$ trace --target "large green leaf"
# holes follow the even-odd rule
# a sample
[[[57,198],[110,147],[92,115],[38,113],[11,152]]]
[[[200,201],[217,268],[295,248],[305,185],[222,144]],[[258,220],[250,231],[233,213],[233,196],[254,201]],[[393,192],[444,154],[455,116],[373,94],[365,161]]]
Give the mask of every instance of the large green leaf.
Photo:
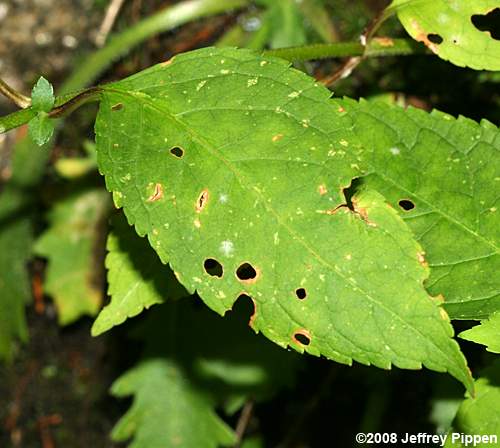
[[[483,31],[474,25],[474,21],[500,7],[498,0],[393,0],[390,8],[395,9],[401,22],[410,35],[415,39],[424,43],[435,53],[440,57],[457,65],[470,67],[475,69],[500,70],[500,40],[494,38],[488,30]],[[493,23],[489,31],[493,31]]]
[[[96,336],[123,322],[128,318],[136,315],[155,304],[162,303],[167,297],[178,298],[184,294],[176,282],[171,272],[168,276],[168,269],[163,266],[155,252],[150,250],[149,244],[137,235],[124,219],[114,219],[113,232],[109,235],[107,245],[108,254],[106,258],[108,293],[112,301],[101,311],[92,327],[92,335]]]
[[[213,448],[235,444],[235,438],[231,430],[216,414],[209,399],[187,380],[182,370],[175,362],[160,358],[144,361],[123,375],[113,384],[111,392],[118,397],[134,395],[134,401],[130,409],[117,424],[113,430],[112,437],[114,441],[125,441],[132,437],[134,438],[128,448],[164,448],[168,447],[189,448]]]
[[[487,368],[476,382],[476,394],[474,398],[467,394],[466,398],[462,403],[455,418],[452,429],[447,437],[445,447],[449,448],[453,447],[460,448],[468,446],[485,447],[489,447],[498,446],[500,435],[500,360],[496,360],[491,367]]]
[[[35,245],[36,254],[48,258],[48,266],[46,274],[45,291],[53,297],[58,310],[58,317],[60,324],[65,325],[71,323],[83,315],[94,315],[98,312],[102,299],[102,286],[99,280],[99,267],[100,254],[99,239],[102,232],[103,219],[109,206],[105,191],[98,188],[94,188],[71,194],[55,204],[49,215],[49,228],[40,236]]]
[[[470,377],[447,317],[421,286],[429,271],[419,261],[422,251],[399,216],[375,192],[364,192],[353,199],[354,211],[346,206],[343,191],[360,172],[356,139],[347,129],[352,123],[339,104],[330,99],[330,92],[279,59],[264,59],[249,51],[205,49],[176,57],[168,63],[151,68],[124,81],[104,87],[96,128],[99,166],[117,206],[123,206],[128,219],[140,235],[146,235],[164,263],[168,260],[183,285],[192,293],[195,289],[209,306],[221,314],[230,309],[242,293],[252,296],[256,307],[250,325],[280,345],[350,364],[353,360],[386,368],[397,367],[417,369],[424,365],[432,369],[449,372],[470,386]]]
[[[493,314],[490,318],[481,322],[481,324],[463,332],[459,336],[461,338],[487,346],[488,351],[496,353],[500,353],[500,312],[498,312]]]
[[[497,127],[486,121],[479,124],[462,117],[456,119],[439,112],[428,113],[414,109],[404,110],[398,107],[374,102],[343,100],[342,105],[355,121],[354,131],[365,146],[373,174],[363,179],[364,184],[381,192],[400,213],[412,230],[426,252],[425,259],[431,268],[431,275],[425,284],[432,295],[444,294],[445,308],[452,318],[481,319],[500,309],[500,279],[498,275],[500,268],[499,243],[500,215],[498,211],[498,196],[495,186],[500,179],[499,165],[500,133]]]

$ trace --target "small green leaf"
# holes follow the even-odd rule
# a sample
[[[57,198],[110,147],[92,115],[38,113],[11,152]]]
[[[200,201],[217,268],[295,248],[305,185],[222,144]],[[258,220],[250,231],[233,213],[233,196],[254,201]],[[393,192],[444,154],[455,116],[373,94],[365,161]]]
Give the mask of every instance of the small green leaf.
[[[491,367],[487,368],[475,382],[475,389],[476,393],[474,399],[467,393],[467,397],[462,403],[455,418],[452,429],[448,434],[445,446],[447,448],[459,448],[471,446],[486,448],[498,446],[500,434],[500,360],[496,359]],[[477,439],[474,441],[474,437],[488,436],[484,440]],[[467,435],[471,439],[465,439]]]
[[[41,146],[48,142],[52,136],[54,131],[54,125],[52,121],[46,112],[39,112],[29,123],[29,134],[33,141],[39,146]]]
[[[487,346],[487,351],[500,354],[500,312],[497,312],[488,319],[481,322],[481,324],[474,327],[459,334],[460,337],[466,340]]]
[[[44,77],[40,77],[35,85],[32,90],[32,108],[37,112],[43,112],[47,113],[51,111],[53,107],[55,99],[53,91],[53,87]]]
[[[182,369],[175,362],[164,359],[150,359],[141,363],[120,377],[112,386],[111,393],[118,398],[134,395],[134,401],[128,412],[122,417],[113,430],[111,438],[115,441],[125,441],[133,437],[133,441],[129,444],[129,448],[164,448],[168,447],[187,448],[214,448],[235,444],[235,437],[232,431],[217,415],[210,400],[189,381]]]
[[[382,193],[410,227],[423,248],[422,263],[428,263],[432,272],[425,285],[433,296],[444,295],[446,310],[453,319],[481,319],[500,309],[500,251],[498,233],[500,226],[500,215],[497,190],[493,183],[498,183],[500,168],[500,133],[497,127],[486,121],[479,124],[463,117],[455,118],[436,111],[431,114],[412,108],[407,110],[377,102],[343,100],[342,105],[354,120],[354,131],[367,150],[364,156],[368,161],[373,173],[363,178],[362,183]]]
[[[243,293],[253,298],[256,309],[251,325],[279,345],[349,364],[354,360],[388,369],[393,365],[417,370],[423,366],[439,371],[448,371],[470,388],[471,378],[447,317],[422,287],[429,270],[419,262],[421,249],[402,220],[377,192],[362,192],[353,199],[354,208],[350,209],[342,192],[361,172],[362,154],[356,138],[349,130],[352,122],[328,90],[280,59],[267,59],[245,50],[209,48],[177,56],[167,64],[155,66],[126,80],[104,87],[96,127],[98,163],[117,206],[123,206],[129,221],[140,235],[148,235],[149,241],[164,262],[168,261],[189,293],[196,290],[208,306],[223,315]]]
[[[35,246],[36,253],[48,259],[45,283],[45,291],[52,296],[58,309],[58,318],[61,325],[70,324],[83,315],[96,315],[102,302],[102,287],[99,281],[99,272],[95,270],[99,263],[99,232],[103,232],[102,221],[109,207],[106,192],[101,189],[88,189],[81,192],[77,192],[56,203],[49,215],[49,227],[38,239]]]
[[[139,238],[134,231],[121,216],[121,219],[114,219],[113,232],[109,235],[107,245],[108,253],[106,260],[108,287],[108,293],[112,301],[102,309],[92,327],[92,335],[97,336],[122,323],[128,318],[135,316],[155,304],[162,303],[167,297],[178,298],[186,293],[181,291],[172,273],[168,273],[169,269],[162,264],[155,252],[151,250],[147,240]]]
[[[415,39],[422,42],[432,51],[442,58],[462,67],[469,67],[479,70],[500,70],[500,41],[492,36],[494,30],[492,25],[488,30],[476,25],[487,15],[500,7],[499,0],[394,0],[389,8],[396,10],[399,18],[408,33]]]

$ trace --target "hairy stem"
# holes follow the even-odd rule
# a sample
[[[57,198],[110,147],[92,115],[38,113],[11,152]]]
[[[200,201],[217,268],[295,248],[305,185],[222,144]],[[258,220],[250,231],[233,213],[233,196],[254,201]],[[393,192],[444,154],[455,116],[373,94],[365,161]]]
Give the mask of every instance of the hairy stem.
[[[367,47],[357,42],[339,42],[327,44],[316,44],[297,47],[283,48],[264,51],[264,56],[273,56],[282,58],[291,61],[302,61],[342,57],[354,57],[358,56],[377,57],[407,55],[422,54],[427,52],[425,46],[411,39],[395,39],[380,37],[382,38],[374,38]]]

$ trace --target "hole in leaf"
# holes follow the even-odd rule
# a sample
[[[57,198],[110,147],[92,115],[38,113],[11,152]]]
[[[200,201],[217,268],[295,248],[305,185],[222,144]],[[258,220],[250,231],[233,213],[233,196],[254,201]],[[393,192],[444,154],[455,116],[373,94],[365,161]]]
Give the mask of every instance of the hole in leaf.
[[[297,288],[295,292],[298,299],[302,300],[306,298],[307,296],[307,291],[303,288]]]
[[[231,310],[231,312],[247,322],[251,328],[257,315],[257,305],[253,298],[246,294],[244,292],[238,296],[236,301]]]
[[[246,281],[250,281],[256,279],[257,275],[257,271],[255,269],[251,264],[247,263],[242,263],[238,268],[236,272],[236,275],[239,280]]]
[[[427,35],[427,39],[431,42],[438,45],[442,43],[443,42],[443,38],[438,34],[437,34],[432,33]]]
[[[415,204],[410,200],[406,199],[403,199],[398,202],[399,206],[405,211],[409,211],[415,208]]]
[[[178,147],[174,147],[170,149],[170,153],[175,157],[178,158],[182,158],[184,155],[184,151],[182,148]]]
[[[122,109],[123,109],[123,105],[122,103],[118,103],[114,105],[111,108],[112,111],[118,111]]]
[[[293,335],[293,339],[299,344],[304,346],[308,346],[311,342],[311,338],[308,331],[306,330],[301,330],[297,332]]]
[[[472,24],[479,30],[485,32],[489,32],[492,38],[496,40],[500,40],[500,8],[497,8],[484,15],[472,15],[471,20]]]
[[[207,203],[209,198],[209,191],[205,188],[200,194],[197,200],[196,205],[196,212],[199,213],[203,210]]]
[[[211,276],[221,278],[223,275],[223,266],[216,260],[211,258],[204,260],[204,268],[206,273]]]

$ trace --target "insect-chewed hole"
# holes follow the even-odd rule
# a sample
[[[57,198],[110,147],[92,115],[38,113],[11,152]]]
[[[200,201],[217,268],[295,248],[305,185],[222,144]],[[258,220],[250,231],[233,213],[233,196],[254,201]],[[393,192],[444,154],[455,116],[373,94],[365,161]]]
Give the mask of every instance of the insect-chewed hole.
[[[485,15],[472,15],[471,20],[472,24],[480,31],[489,32],[492,38],[496,40],[500,40],[500,8],[496,8]]]
[[[178,158],[182,158],[184,155],[184,149],[183,149],[179,147],[173,147],[170,149],[170,153],[175,157]]]
[[[403,209],[405,211],[409,211],[415,208],[415,204],[410,200],[406,199],[403,199],[398,202],[398,203],[402,210]]]
[[[442,43],[443,42],[443,38],[438,34],[437,34],[432,33],[427,35],[427,39],[431,42],[438,45]]]
[[[297,331],[293,336],[293,340],[294,338],[295,342],[299,343],[300,345],[307,346],[310,344],[311,340],[310,336],[306,330],[301,330],[303,331]]]
[[[236,275],[239,280],[246,281],[252,280],[256,278],[257,276],[257,272],[253,266],[251,264],[247,263],[243,263],[237,268]]]
[[[122,103],[118,103],[114,105],[111,108],[112,111],[118,111],[122,109],[123,109],[123,105]]]
[[[211,276],[221,278],[223,275],[223,266],[216,260],[211,258],[204,260],[204,269],[207,274]]]
[[[295,293],[298,299],[302,300],[306,298],[307,296],[307,291],[304,289],[306,288],[299,288],[295,290]]]

